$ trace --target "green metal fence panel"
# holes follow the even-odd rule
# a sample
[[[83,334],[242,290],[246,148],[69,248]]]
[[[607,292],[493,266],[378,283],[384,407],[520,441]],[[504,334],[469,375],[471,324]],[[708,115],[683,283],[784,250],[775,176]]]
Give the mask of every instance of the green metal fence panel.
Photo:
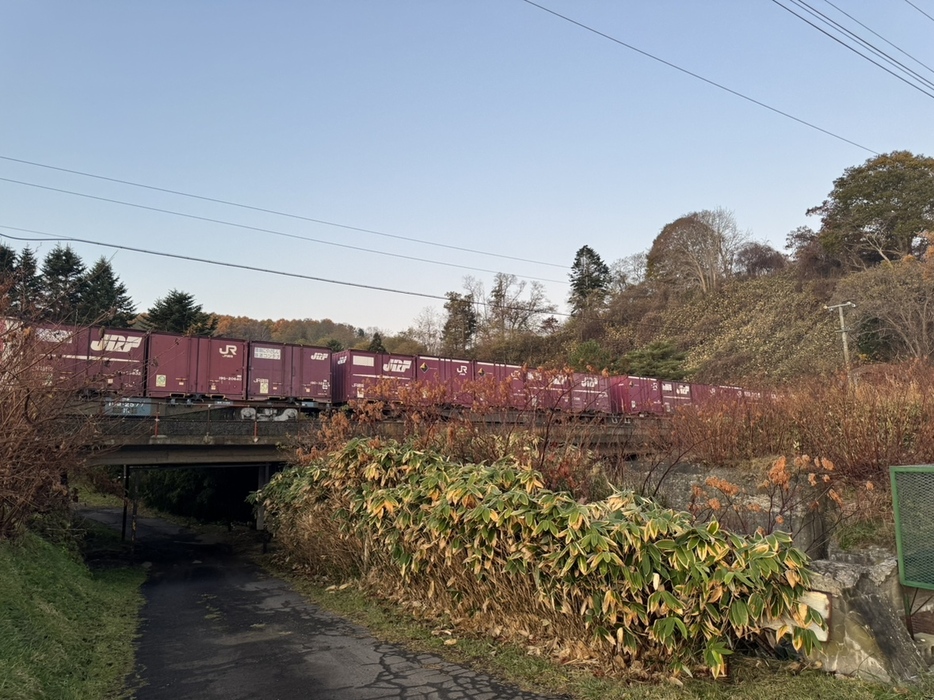
[[[890,471],[895,519],[897,549],[900,581],[903,585],[916,588],[934,590],[934,465],[890,467]]]

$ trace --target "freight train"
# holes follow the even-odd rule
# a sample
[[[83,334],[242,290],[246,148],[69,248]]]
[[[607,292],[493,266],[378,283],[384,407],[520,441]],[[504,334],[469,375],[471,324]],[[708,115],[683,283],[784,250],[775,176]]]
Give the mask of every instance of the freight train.
[[[716,397],[749,398],[756,394],[736,387],[669,381],[643,377],[529,369],[519,365],[432,356],[414,356],[356,350],[333,351],[329,348],[263,341],[182,335],[151,331],[58,325],[43,325],[26,328],[6,321],[2,335],[8,345],[16,332],[31,343],[30,350],[38,355],[46,381],[74,388],[101,400],[107,412],[128,415],[151,415],[164,405],[225,406],[240,408],[242,416],[283,419],[344,405],[353,400],[410,395],[412,389],[424,388],[421,395],[440,405],[467,409],[496,395],[503,408],[522,410],[556,410],[579,414],[618,416],[671,414],[683,406],[704,403]]]

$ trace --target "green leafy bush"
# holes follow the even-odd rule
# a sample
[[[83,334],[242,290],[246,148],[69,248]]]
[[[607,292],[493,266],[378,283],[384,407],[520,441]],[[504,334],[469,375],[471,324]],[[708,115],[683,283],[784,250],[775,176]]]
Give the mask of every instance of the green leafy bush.
[[[563,658],[595,657],[617,666],[645,667],[682,674],[705,667],[715,676],[725,672],[726,658],[737,640],[766,634],[763,624],[781,619],[776,638],[789,637],[795,648],[809,650],[816,639],[810,626],[824,624],[818,614],[798,601],[808,582],[805,555],[792,547],[786,534],[744,537],[722,531],[716,522],[696,526],[688,514],[666,509],[630,492],[615,492],[605,500],[581,505],[568,494],[544,490],[540,473],[505,460],[490,465],[458,464],[405,445],[358,439],[331,455],[281,473],[256,497],[266,508],[273,529],[290,554],[313,567],[346,576],[361,575],[378,591],[472,626],[526,641]]]

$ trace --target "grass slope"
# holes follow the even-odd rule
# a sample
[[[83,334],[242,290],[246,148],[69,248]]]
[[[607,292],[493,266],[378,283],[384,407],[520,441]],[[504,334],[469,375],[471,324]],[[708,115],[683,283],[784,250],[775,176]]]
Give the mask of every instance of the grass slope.
[[[687,368],[697,381],[738,381],[743,378],[776,381],[807,375],[834,372],[843,366],[837,319],[823,308],[828,292],[817,283],[800,283],[791,273],[752,280],[737,281],[715,294],[693,296],[669,305],[659,319],[665,330],[664,334],[687,352]]]
[[[683,679],[683,685],[661,683],[655,684],[608,677],[598,667],[565,665],[547,658],[530,654],[529,650],[492,639],[458,635],[448,625],[413,618],[408,612],[376,600],[353,585],[336,587],[304,577],[265,559],[264,562],[274,573],[287,579],[310,600],[321,607],[367,627],[377,638],[404,646],[414,651],[434,653],[453,662],[467,665],[534,692],[563,695],[576,700],[815,700],[931,700],[934,696],[934,677],[925,677],[913,686],[892,686],[833,676],[818,670],[804,668],[799,664],[738,655],[731,657],[729,678],[716,681],[708,679]]]
[[[133,644],[142,598],[139,589],[146,575],[140,568],[112,568],[91,572],[74,552],[28,533],[18,542],[0,542],[0,698],[7,700],[46,698],[83,700],[120,697],[123,687],[123,681],[133,664]]]

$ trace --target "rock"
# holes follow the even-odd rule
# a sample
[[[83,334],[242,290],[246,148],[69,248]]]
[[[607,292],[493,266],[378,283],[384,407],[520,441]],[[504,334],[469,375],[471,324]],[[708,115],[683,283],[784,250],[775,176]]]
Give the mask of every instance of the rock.
[[[893,605],[884,587],[879,584],[888,578],[891,572],[889,565],[865,566],[837,561],[817,560],[811,563],[812,572],[811,589],[831,595],[831,608],[827,641],[811,654],[811,659],[822,663],[824,670],[884,682],[907,682],[917,678],[927,670],[927,665],[917,646],[908,633],[904,620]]]

